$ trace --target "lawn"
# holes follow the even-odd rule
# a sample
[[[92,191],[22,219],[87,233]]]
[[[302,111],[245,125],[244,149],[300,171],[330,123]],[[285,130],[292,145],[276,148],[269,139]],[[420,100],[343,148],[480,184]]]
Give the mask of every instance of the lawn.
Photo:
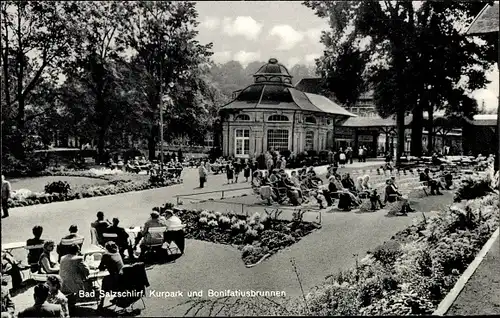
[[[27,189],[31,190],[33,192],[43,192],[46,184],[57,181],[65,181],[69,183],[72,189],[76,188],[83,185],[100,185],[108,183],[108,181],[102,179],[83,177],[61,176],[43,176],[45,177],[24,178],[8,180],[10,181],[12,188],[12,190]]]

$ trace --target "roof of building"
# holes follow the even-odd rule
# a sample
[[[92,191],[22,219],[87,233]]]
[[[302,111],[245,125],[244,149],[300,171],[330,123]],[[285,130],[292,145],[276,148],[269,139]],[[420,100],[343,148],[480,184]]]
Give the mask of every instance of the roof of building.
[[[497,114],[478,114],[480,115],[475,115],[473,116],[473,120],[467,119],[465,120],[469,123],[476,126],[496,126],[497,124]]]
[[[290,84],[291,77],[286,67],[278,63],[276,59],[272,58],[253,75],[255,79],[255,83],[240,91],[236,98],[231,102],[222,107],[220,111],[250,109],[298,110],[308,112],[325,113],[349,117],[357,115],[352,114],[327,98],[316,94],[308,95]]]
[[[484,7],[471,24],[469,28],[466,32],[466,34],[471,35],[489,33],[495,32],[499,32],[499,3],[495,1],[492,5],[488,4]]]
[[[357,117],[357,115],[351,113],[326,97],[321,95],[309,93],[304,93],[311,102],[319,108],[323,110],[324,112],[339,115],[343,115],[351,117]]]
[[[360,117],[350,118],[341,126],[350,127],[389,127],[396,126],[396,120],[390,117],[388,118],[382,118],[379,116],[372,117]],[[406,116],[405,121],[405,125],[410,125],[412,116]]]
[[[303,78],[295,84],[295,88],[303,92],[317,94],[321,92],[322,80],[322,78]]]

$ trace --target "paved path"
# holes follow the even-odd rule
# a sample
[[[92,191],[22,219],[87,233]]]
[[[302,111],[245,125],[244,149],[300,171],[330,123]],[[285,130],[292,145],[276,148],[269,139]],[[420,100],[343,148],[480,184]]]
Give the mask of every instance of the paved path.
[[[384,210],[371,213],[327,213],[323,215],[323,228],[306,237],[298,243],[274,255],[269,259],[256,267],[248,269],[242,264],[240,251],[232,247],[194,240],[186,240],[186,254],[174,263],[156,266],[148,272],[151,285],[150,290],[161,291],[184,291],[184,297],[188,291],[204,290],[205,296],[209,289],[218,290],[234,289],[247,290],[273,290],[284,291],[290,296],[299,296],[300,289],[290,264],[290,257],[295,258],[306,291],[321,283],[327,275],[355,265],[353,254],[359,254],[361,258],[369,250],[387,240],[396,232],[404,228],[412,222],[412,216],[387,218]],[[184,178],[185,184],[166,188],[94,198],[12,209],[11,217],[2,221],[2,242],[10,242],[24,240],[31,236],[31,228],[37,224],[44,226],[44,238],[57,238],[65,234],[70,224],[78,224],[81,233],[85,235],[89,233],[90,223],[95,217],[95,213],[100,210],[104,211],[107,218],[119,217],[123,226],[142,224],[153,207],[171,200],[176,195],[203,191],[195,188],[197,181],[197,174],[195,170],[187,170]],[[147,308],[140,314],[144,316],[177,316],[185,314],[185,307],[169,308],[184,301],[186,297],[168,299],[149,297],[146,300]],[[429,197],[417,204],[417,210],[424,211],[436,210],[440,206],[451,202],[451,194],[439,197]],[[225,185],[225,175],[210,175],[207,190],[226,189],[240,187],[245,184]],[[31,303],[31,290],[14,298],[19,310]],[[360,163],[350,169],[358,169]],[[369,162],[364,165],[375,164]]]
[[[498,274],[500,267],[500,241],[498,237],[490,250],[464,288],[449,310],[446,316],[492,315],[500,315],[500,277]]]

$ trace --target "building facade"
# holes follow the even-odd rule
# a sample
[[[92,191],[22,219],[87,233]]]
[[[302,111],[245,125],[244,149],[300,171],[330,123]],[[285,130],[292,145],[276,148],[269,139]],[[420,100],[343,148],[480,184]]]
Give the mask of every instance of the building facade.
[[[313,150],[318,151],[332,148],[334,141],[334,136],[333,132],[336,126],[350,117],[355,116],[322,95],[305,93],[293,87],[291,83],[292,78],[286,68],[275,59],[270,59],[268,63],[262,66],[254,75],[254,84],[237,92],[233,101],[222,107],[220,111],[222,122],[222,147],[224,156],[243,158],[254,157],[269,150],[288,151],[297,154],[301,152]]]

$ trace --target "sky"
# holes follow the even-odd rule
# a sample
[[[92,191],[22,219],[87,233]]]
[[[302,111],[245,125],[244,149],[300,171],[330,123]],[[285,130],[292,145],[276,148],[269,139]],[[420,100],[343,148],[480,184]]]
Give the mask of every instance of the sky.
[[[249,63],[255,61],[266,61],[272,57],[277,58],[279,62],[290,68],[296,64],[303,64],[314,65],[314,60],[323,54],[324,46],[319,42],[321,31],[328,28],[328,20],[317,17],[312,10],[304,6],[301,1],[200,1],[196,4],[200,22],[198,40],[202,43],[212,42],[214,53],[213,58],[215,62],[222,63],[232,60],[238,61],[245,66]],[[493,71],[488,73],[488,79],[493,82],[484,89],[476,91],[472,94],[481,106],[483,99],[486,107],[490,109],[498,107],[499,81],[499,73],[496,66]]]

